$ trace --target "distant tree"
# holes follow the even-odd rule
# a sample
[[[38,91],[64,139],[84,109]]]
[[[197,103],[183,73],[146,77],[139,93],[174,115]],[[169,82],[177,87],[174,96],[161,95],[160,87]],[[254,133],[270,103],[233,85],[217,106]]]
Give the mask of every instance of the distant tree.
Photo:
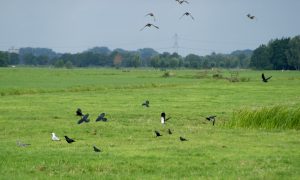
[[[36,57],[31,53],[28,53],[24,55],[24,63],[27,65],[37,65],[38,64],[37,61]]]
[[[300,36],[296,36],[289,41],[288,45],[289,47],[287,51],[286,52],[287,59],[289,66],[290,66],[297,70],[300,70]]]
[[[262,45],[253,51],[253,54],[251,58],[250,66],[256,69],[272,69],[273,67],[270,61],[271,55],[269,48],[265,45]]]
[[[117,54],[116,54],[113,61],[113,65],[116,67],[120,67],[122,63],[122,57],[119,53]]]
[[[159,68],[160,66],[160,57],[158,56],[154,56],[156,57],[152,57],[150,61],[150,65],[155,68]]]
[[[8,66],[9,62],[8,61],[8,54],[4,52],[1,52],[0,50],[0,67],[4,67]]]
[[[73,65],[71,61],[67,61],[65,64],[65,67],[68,69],[72,69],[73,67]]]
[[[273,65],[273,68],[278,70],[281,69],[288,69],[288,64],[287,60],[286,51],[288,50],[289,46],[289,42],[290,38],[284,38],[280,39],[277,39],[270,41],[268,46],[270,50],[271,55],[270,60],[270,61]]]
[[[59,60],[55,62],[54,67],[59,68],[65,67],[64,66],[64,61],[61,59],[59,59]]]

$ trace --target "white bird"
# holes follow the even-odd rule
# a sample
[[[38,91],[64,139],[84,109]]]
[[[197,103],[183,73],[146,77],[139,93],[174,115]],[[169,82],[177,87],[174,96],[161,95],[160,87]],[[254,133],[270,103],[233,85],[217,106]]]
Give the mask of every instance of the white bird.
[[[60,141],[60,139],[54,134],[56,133],[52,133],[52,140],[55,141]]]

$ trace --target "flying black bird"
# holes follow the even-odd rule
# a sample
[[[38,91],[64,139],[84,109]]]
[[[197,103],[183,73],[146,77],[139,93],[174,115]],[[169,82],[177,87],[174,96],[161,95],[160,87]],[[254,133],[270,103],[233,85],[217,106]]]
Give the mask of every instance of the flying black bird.
[[[248,14],[247,13],[247,17],[252,20],[255,19],[256,19],[256,17],[252,15]]]
[[[84,122],[88,123],[90,120],[88,119],[89,115],[90,114],[87,114],[83,116],[82,117],[78,122],[78,124],[80,124]]]
[[[150,103],[147,99],[143,104],[142,102],[142,106],[149,107],[149,103]]]
[[[189,141],[187,139],[180,136],[179,140],[180,138],[180,141]]]
[[[141,31],[146,27],[151,27],[152,26],[156,28],[157,29],[159,29],[159,27],[150,23],[146,24],[142,29],[139,30]]]
[[[76,115],[79,116],[83,116],[83,115],[82,111],[79,107],[76,112]]]
[[[22,143],[21,141],[17,141],[17,145],[21,147],[25,147],[30,145],[32,144]]]
[[[266,83],[268,82],[268,80],[273,76],[271,76],[267,78],[266,79],[263,72],[262,74],[262,81]]]
[[[172,133],[171,129],[168,129],[168,134],[172,134]]]
[[[214,115],[206,117],[206,120],[211,121],[212,121],[214,126],[215,122],[216,115]]]
[[[156,137],[162,136],[159,132],[155,130]]]
[[[189,2],[185,0],[175,0],[180,4],[186,3],[189,4]]]
[[[166,119],[166,115],[165,112],[162,112],[161,115],[161,123],[164,124],[165,124],[167,120],[171,119],[171,117],[170,117]]]
[[[153,20],[156,21],[156,19],[153,13],[149,13],[144,16],[149,16],[153,17]]]
[[[72,139],[67,136],[64,136],[66,141],[70,144],[71,143],[75,142],[76,141]]]
[[[102,121],[106,122],[107,120],[108,119],[104,117],[105,115],[105,113],[101,113],[96,120],[96,123],[98,121]]]
[[[194,21],[194,17],[190,14],[192,13],[186,12],[180,17],[180,19],[184,16],[190,16]]]
[[[101,150],[94,145],[93,148],[95,152],[101,152]]]

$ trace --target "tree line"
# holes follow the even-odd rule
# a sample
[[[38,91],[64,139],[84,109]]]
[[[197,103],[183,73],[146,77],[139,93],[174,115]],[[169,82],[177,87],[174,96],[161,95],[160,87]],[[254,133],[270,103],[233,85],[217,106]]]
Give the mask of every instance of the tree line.
[[[95,47],[84,52],[72,54],[70,53],[57,53],[50,49],[44,48],[21,48],[18,53],[0,52],[0,67],[20,64],[34,66],[48,66],[72,68],[73,67],[89,67],[93,66],[102,67],[143,67],[166,68],[181,68],[181,67],[198,69],[221,68],[236,68],[271,69],[288,69],[299,70],[300,66],[300,35],[293,38],[285,38],[272,40],[266,45],[261,45],[253,51],[251,50],[238,50],[228,54],[211,53],[210,55],[202,56],[191,54],[183,57],[176,53],[168,53],[170,52],[159,53],[153,49],[149,48],[140,49],[136,51],[129,51],[122,49],[111,50],[106,47]]]

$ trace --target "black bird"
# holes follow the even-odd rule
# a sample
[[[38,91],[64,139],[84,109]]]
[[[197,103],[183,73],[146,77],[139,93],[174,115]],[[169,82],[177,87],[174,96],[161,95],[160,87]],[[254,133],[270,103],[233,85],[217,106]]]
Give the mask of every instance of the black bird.
[[[263,72],[262,74],[262,81],[266,83],[268,82],[268,80],[273,76],[271,76],[267,78],[266,79]]]
[[[206,120],[211,121],[212,121],[214,126],[215,122],[216,115],[214,115],[206,117]]]
[[[180,136],[179,140],[180,138],[180,141],[189,141],[187,139]]]
[[[153,20],[156,21],[156,19],[153,13],[149,13],[144,16],[149,16],[153,17]]]
[[[64,136],[66,141],[70,144],[71,143],[75,142],[76,141],[66,136]]]
[[[104,117],[105,115],[105,113],[101,113],[96,120],[96,122],[101,121],[102,121],[106,122],[107,120],[108,119]]]
[[[165,112],[162,112],[161,115],[161,123],[164,124],[165,124],[167,120],[171,119],[171,117],[170,117],[166,119],[166,115]]]
[[[101,152],[101,150],[94,145],[93,148],[95,152]]]
[[[149,107],[149,103],[150,103],[147,99],[143,104],[142,102],[142,106]]]
[[[157,29],[159,29],[159,27],[150,23],[146,24],[140,31],[141,31],[146,27],[151,27],[152,26],[156,28]]]
[[[256,17],[252,15],[248,14],[247,13],[247,17],[252,20],[255,19],[256,19]]]
[[[180,4],[186,3],[189,4],[189,2],[185,0],[175,0]]]
[[[190,16],[194,21],[194,17],[190,14],[192,13],[186,12],[180,17],[180,19],[184,16]]]
[[[168,134],[172,134],[172,133],[171,129],[168,129]]]
[[[83,116],[78,122],[78,124],[80,124],[84,122],[88,123],[90,120],[88,119],[89,115],[90,114],[87,114]]]
[[[156,137],[162,136],[159,132],[155,130]]]
[[[79,107],[76,112],[76,115],[79,116],[83,116],[83,115],[82,111]]]

